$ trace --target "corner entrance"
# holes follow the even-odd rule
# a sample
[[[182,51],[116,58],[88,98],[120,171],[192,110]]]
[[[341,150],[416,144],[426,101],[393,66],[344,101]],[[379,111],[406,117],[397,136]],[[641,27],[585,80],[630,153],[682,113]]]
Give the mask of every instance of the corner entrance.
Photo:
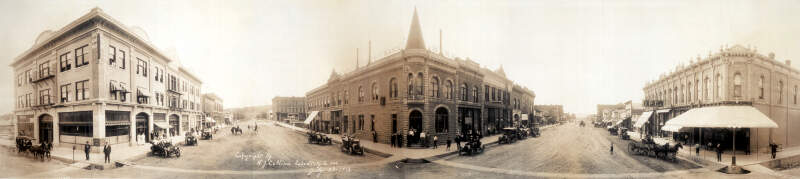
[[[53,139],[53,118],[50,114],[45,114],[39,117],[39,138],[40,143],[52,143]]]
[[[420,142],[420,133],[422,130],[422,113],[419,111],[415,110],[410,113],[409,118],[409,130],[415,131],[414,132],[413,136],[409,136],[408,142],[411,144],[419,144]]]

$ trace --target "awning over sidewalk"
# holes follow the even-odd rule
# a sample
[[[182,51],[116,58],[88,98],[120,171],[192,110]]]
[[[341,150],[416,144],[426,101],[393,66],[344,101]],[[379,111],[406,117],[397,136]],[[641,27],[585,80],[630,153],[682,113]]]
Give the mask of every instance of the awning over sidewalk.
[[[666,125],[662,127],[661,130],[666,131],[675,132],[679,132],[682,127],[680,126],[670,125]]]
[[[154,122],[153,124],[157,127],[165,129],[168,129],[172,127],[168,124],[169,123],[164,122]]]
[[[711,106],[713,107],[694,108],[684,113],[673,119],[666,122],[665,126],[695,127],[704,128],[777,128],[778,126],[775,122],[761,112],[751,106]]]
[[[645,112],[640,116],[639,117],[633,127],[637,128],[641,128],[648,120],[651,116],[653,112],[651,111],[647,111],[649,112]]]
[[[662,110],[658,110],[655,112],[660,113],[665,113],[670,112],[671,109],[660,109]]]
[[[319,111],[312,111],[311,113],[304,122],[306,124],[310,124],[312,120],[316,117]]]

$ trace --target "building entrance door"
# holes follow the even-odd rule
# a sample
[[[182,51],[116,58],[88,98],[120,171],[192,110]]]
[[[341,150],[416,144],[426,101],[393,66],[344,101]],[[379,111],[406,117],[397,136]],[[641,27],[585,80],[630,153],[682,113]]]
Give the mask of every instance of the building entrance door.
[[[422,132],[422,113],[418,111],[415,110],[410,113],[409,118],[409,130],[414,130],[414,136],[410,137],[413,139],[408,142],[416,143],[419,143],[419,140],[420,132]]]
[[[43,114],[39,119],[39,136],[40,142],[45,142],[49,143],[53,141],[53,117],[47,114]]]
[[[136,129],[136,140],[145,140],[143,141],[149,143],[151,139],[151,137],[149,134],[150,129],[149,128],[149,124],[148,115],[145,113],[140,113],[135,116],[136,125],[135,123]],[[140,137],[140,136],[144,136],[145,137]]]

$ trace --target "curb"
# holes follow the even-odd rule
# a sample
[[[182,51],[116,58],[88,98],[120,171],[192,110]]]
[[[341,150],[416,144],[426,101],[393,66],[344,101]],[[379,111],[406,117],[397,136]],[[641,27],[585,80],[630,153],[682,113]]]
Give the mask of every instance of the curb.
[[[372,149],[368,147],[366,147],[362,145],[362,149],[363,148],[365,152],[373,154],[381,157],[386,158],[393,156],[393,154],[382,152],[378,150]],[[297,130],[284,126],[284,124],[278,124],[278,126],[286,128],[291,130],[299,134],[303,135],[307,134],[305,132]],[[335,140],[332,137],[331,140],[332,143],[341,144],[341,141]]]

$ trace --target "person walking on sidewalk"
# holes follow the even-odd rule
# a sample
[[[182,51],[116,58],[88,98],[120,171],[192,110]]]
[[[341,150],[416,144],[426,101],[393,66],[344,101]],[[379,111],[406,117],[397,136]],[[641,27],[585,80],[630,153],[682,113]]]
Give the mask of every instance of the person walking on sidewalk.
[[[376,131],[373,130],[372,132],[373,142],[376,143],[377,143],[377,135]]]
[[[449,151],[451,145],[451,141],[449,138],[446,142],[446,151]]]
[[[84,147],[85,155],[85,157],[87,161],[90,160],[90,154],[91,146],[90,146],[88,141],[87,141]]]
[[[776,158],[776,154],[778,146],[778,145],[772,142],[770,142],[771,155],[772,159],[775,159]]]
[[[396,143],[396,134],[394,133],[392,134],[391,135],[391,147],[394,148]]]
[[[696,156],[699,156],[700,150],[701,145],[700,144],[696,144],[695,146],[695,150]]]
[[[104,148],[105,163],[110,163],[110,158],[111,148],[109,144],[107,142]]]
[[[438,136],[435,135],[433,138],[433,149],[436,149],[437,147],[438,140]]]

